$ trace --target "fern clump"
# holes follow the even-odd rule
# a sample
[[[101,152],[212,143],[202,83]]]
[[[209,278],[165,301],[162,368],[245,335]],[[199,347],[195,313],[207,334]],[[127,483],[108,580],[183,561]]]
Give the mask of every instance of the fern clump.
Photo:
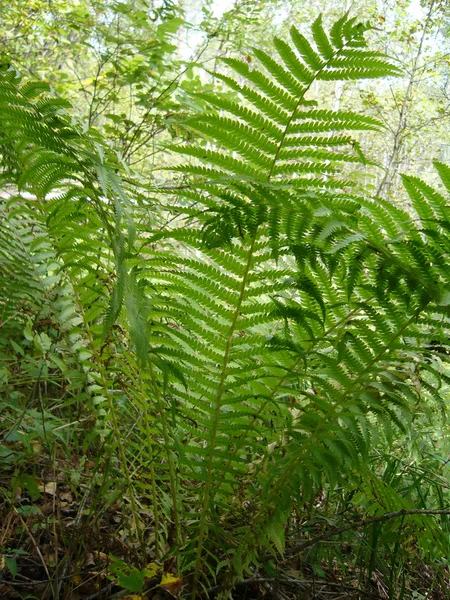
[[[291,44],[275,39],[276,58],[255,49],[256,64],[233,59],[224,61],[233,74],[216,76],[232,91],[229,98],[211,93],[197,95],[207,108],[185,124],[205,141],[169,148],[189,159],[175,169],[191,177],[192,186],[176,192],[175,208],[195,222],[191,229],[168,231],[165,235],[186,244],[188,259],[177,263],[177,273],[160,275],[169,282],[167,296],[175,296],[179,310],[173,314],[181,326],[169,334],[189,375],[185,387],[174,384],[181,412],[195,424],[189,444],[180,454],[186,478],[202,481],[195,567],[199,578],[202,556],[218,546],[234,555],[235,570],[239,574],[262,545],[284,553],[284,526],[294,502],[309,502],[326,479],[332,487],[363,467],[373,443],[381,438],[392,440],[395,428],[405,431],[413,416],[417,394],[410,389],[416,366],[412,358],[429,320],[427,305],[442,303],[447,283],[426,259],[431,248],[422,239],[421,227],[407,213],[386,202],[366,198],[345,175],[345,164],[367,163],[352,132],[380,129],[382,123],[354,112],[322,110],[307,95],[316,80],[346,80],[397,75],[399,71],[385,56],[367,49],[364,39],[366,27],[345,16],[326,35],[320,17],[312,26],[312,43],[292,27]],[[221,537],[221,517],[228,501],[244,487],[256,509],[232,543]],[[425,383],[420,396],[438,395],[434,385]]]
[[[309,94],[313,82],[396,76],[400,72],[388,57],[368,49],[364,37],[368,27],[345,15],[326,33],[319,17],[312,26],[310,41],[292,26],[289,42],[275,38],[273,55],[255,48],[253,62],[225,59],[226,73],[215,74],[229,94],[210,92],[195,95],[200,109],[183,123],[194,141],[166,147],[183,160],[172,170],[184,177],[184,184],[170,191],[158,190],[158,209],[167,219],[163,224],[140,198],[138,187],[130,187],[136,196],[131,200],[117,174],[120,167],[96,135],[73,126],[62,106],[36,89],[32,93],[6,73],[0,97],[0,131],[5,162],[4,180],[34,192],[61,266],[73,286],[97,371],[90,376],[105,425],[113,431],[142,553],[148,552],[140,523],[137,496],[145,492],[153,508],[152,553],[160,559],[166,541],[177,556],[179,570],[193,575],[193,597],[219,581],[224,595],[265,552],[282,556],[286,549],[285,531],[294,506],[300,511],[311,505],[321,489],[343,486],[382,490],[371,501],[383,497],[395,504],[368,466],[372,449],[378,444],[388,446],[399,432],[407,432],[420,404],[441,402],[440,388],[450,381],[441,366],[446,359],[428,343],[448,324],[449,278],[441,248],[448,247],[447,200],[416,178],[404,178],[414,209],[410,213],[382,200],[370,198],[348,175],[348,166],[368,165],[354,132],[380,130],[380,121],[351,111],[321,109]],[[123,441],[122,418],[133,413],[136,425]],[[450,169],[439,162],[435,167],[449,190]]]

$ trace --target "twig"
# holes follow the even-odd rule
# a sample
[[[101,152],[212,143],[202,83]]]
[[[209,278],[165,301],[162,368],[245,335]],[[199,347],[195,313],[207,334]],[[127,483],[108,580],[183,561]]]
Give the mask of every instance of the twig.
[[[109,591],[113,588],[115,584],[113,583],[109,583],[108,585],[101,589],[97,592],[84,599],[87,600],[96,600],[100,598],[103,594]]]
[[[76,535],[83,513],[86,504],[90,494],[91,489],[89,486],[86,490],[79,507],[74,523],[74,532],[71,539],[76,540]],[[58,589],[57,591],[59,596],[61,592],[69,565],[71,561],[70,560],[71,553],[69,548],[68,556],[63,566],[61,573],[58,577]]]
[[[47,579],[40,579],[36,580],[24,576],[17,572],[15,581],[5,580],[1,581],[7,585],[19,587],[25,586],[26,587],[34,587],[34,588],[38,585],[49,584],[51,580]],[[72,578],[71,573],[65,576],[66,581]],[[40,566],[40,563],[33,563],[35,564]]]
[[[327,587],[337,588],[360,594],[376,600],[380,600],[380,596],[376,593],[357,588],[348,584],[342,583],[335,583],[322,580],[301,579],[280,577],[254,577],[239,581],[235,584],[235,588],[240,585],[248,585],[254,583],[272,583],[296,585],[321,585]],[[219,590],[221,586],[219,584],[204,591],[201,595],[208,595]],[[94,600],[92,597],[85,600]]]
[[[336,528],[312,539],[304,542],[287,550],[284,556],[286,557],[278,564],[283,564],[291,556],[324,540],[335,536],[345,532],[376,523],[383,522],[400,516],[413,515],[450,515],[450,509],[438,509],[434,510],[420,509],[414,509],[406,510],[402,510],[384,514],[377,517],[362,520],[340,528]]]
[[[112,590],[116,584],[113,582],[83,600],[97,600],[102,597],[103,594]],[[123,597],[130,594],[130,590],[122,589],[110,596],[110,600],[118,600]],[[143,589],[143,594],[146,591],[150,591]]]
[[[48,585],[49,585],[53,596],[54,594],[54,590],[52,581],[47,565],[37,542],[27,524],[21,515],[14,506],[13,509],[19,517],[20,520],[23,526],[31,540],[33,544],[34,548],[40,559],[45,572],[49,581]]]

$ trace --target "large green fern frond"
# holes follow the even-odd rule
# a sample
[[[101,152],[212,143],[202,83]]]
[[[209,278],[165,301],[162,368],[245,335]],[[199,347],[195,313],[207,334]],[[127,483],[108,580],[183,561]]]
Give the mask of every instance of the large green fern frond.
[[[405,430],[412,419],[416,402],[437,397],[437,384],[424,374],[418,394],[410,389],[416,374],[415,353],[421,354],[424,334],[430,324],[429,310],[443,316],[448,283],[437,248],[444,225],[440,224],[436,246],[424,238],[423,226],[407,212],[349,189],[355,187],[346,175],[346,165],[366,161],[349,133],[382,127],[377,120],[351,112],[321,110],[307,95],[313,81],[396,75],[397,70],[386,57],[366,49],[363,34],[366,28],[345,17],[326,35],[319,18],[313,26],[313,43],[292,28],[292,44],[275,40],[276,56],[255,50],[257,64],[234,60],[225,61],[231,74],[217,76],[233,93],[229,99],[211,92],[200,96],[207,109],[185,124],[205,141],[169,147],[186,159],[176,170],[191,177],[192,185],[173,191],[170,206],[190,227],[169,229],[149,240],[145,276],[150,286],[163,291],[155,302],[165,323],[153,329],[152,352],[180,360],[187,377],[172,384],[168,395],[191,425],[186,442],[177,445],[182,467],[179,476],[202,487],[193,502],[199,514],[197,521],[190,516],[197,545],[194,561],[192,543],[186,547],[187,569],[195,562],[196,579],[201,581],[203,552],[220,551],[235,554],[235,577],[262,545],[283,552],[283,525],[294,502],[312,498],[326,478],[331,486],[340,482],[340,472],[352,473],[364,463],[375,440],[392,440],[395,430]],[[253,490],[255,504],[261,507],[249,524],[241,526],[242,540],[230,542],[220,526],[230,497],[237,497],[241,488]],[[425,216],[444,219],[441,199],[415,182]],[[158,258],[151,243],[170,247],[171,240],[182,245],[183,258],[168,262],[166,249]]]
[[[231,59],[223,61],[233,74],[216,76],[236,94],[233,101],[212,93],[200,95],[207,110],[189,119],[185,125],[205,141],[169,148],[187,158],[176,170],[193,177],[194,186],[174,191],[171,209],[192,218],[191,229],[169,230],[154,241],[179,240],[186,257],[172,263],[155,255],[151,240],[144,274],[148,283],[163,292],[155,301],[162,314],[166,314],[168,327],[155,329],[151,344],[154,353],[177,357],[188,375],[184,382],[174,383],[171,392],[181,412],[194,426],[188,441],[179,450],[185,479],[198,479],[202,486],[197,505],[199,512],[195,558],[195,580],[200,580],[203,551],[225,541],[220,535],[220,518],[231,495],[236,494],[243,481],[249,484],[246,462],[265,456],[267,440],[292,420],[289,398],[303,392],[304,386],[292,392],[291,375],[301,381],[303,369],[294,374],[290,352],[276,355],[267,343],[286,324],[291,329],[290,315],[296,315],[305,335],[312,339],[338,320],[345,319],[345,289],[338,294],[329,281],[334,259],[335,281],[343,277],[343,258],[335,248],[335,256],[325,258],[331,241],[351,235],[362,242],[363,232],[350,230],[361,204],[343,193],[353,186],[342,166],[366,161],[349,132],[380,129],[381,122],[354,112],[321,110],[307,95],[314,81],[395,75],[397,70],[386,57],[366,49],[363,34],[366,28],[344,18],[327,36],[318,18],[312,29],[315,47],[293,27],[290,44],[276,39],[276,57],[255,49],[257,64]],[[339,385],[350,386],[349,366],[368,365],[371,354],[363,340],[354,338],[355,356],[348,353],[349,367],[342,368],[326,359],[326,352],[315,354],[318,365],[324,356]],[[354,457],[364,454],[366,439],[355,424],[351,441],[342,435],[330,444],[342,445]],[[302,254],[307,267],[299,274]],[[333,452],[327,465],[332,475]],[[339,306],[335,315],[329,306]]]

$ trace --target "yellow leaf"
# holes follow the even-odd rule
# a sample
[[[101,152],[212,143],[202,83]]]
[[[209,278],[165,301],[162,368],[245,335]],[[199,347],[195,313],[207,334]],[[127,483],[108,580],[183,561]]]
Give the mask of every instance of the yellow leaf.
[[[181,590],[183,583],[182,578],[173,575],[169,573],[165,573],[162,578],[159,586],[170,593],[170,594],[174,596],[178,596]]]
[[[34,439],[31,443],[32,449],[35,454],[37,454],[41,453],[42,449],[42,445],[39,441],[35,440]]]
[[[154,563],[149,563],[143,570],[145,577],[150,578],[150,579],[162,573],[163,569],[162,566],[158,565],[157,563],[153,562]]]

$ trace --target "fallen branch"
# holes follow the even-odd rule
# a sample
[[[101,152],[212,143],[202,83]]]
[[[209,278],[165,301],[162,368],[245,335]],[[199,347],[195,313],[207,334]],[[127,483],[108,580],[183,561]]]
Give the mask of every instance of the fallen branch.
[[[311,579],[298,579],[290,577],[253,577],[236,582],[235,587],[252,584],[253,583],[266,583],[287,584],[301,586],[312,586],[310,585],[329,587],[344,590],[348,593],[355,593],[366,596],[373,599],[380,600],[380,596],[376,593],[357,588],[348,584],[328,582],[323,580]],[[201,595],[204,596],[217,591],[222,587],[219,584],[204,591]]]
[[[383,522],[400,516],[415,515],[450,515],[450,509],[438,509],[434,510],[418,509],[412,509],[408,510],[402,509],[402,510],[389,513],[368,519],[364,519],[355,523],[342,527],[336,528],[321,535],[290,548],[285,552],[284,556],[285,558],[278,564],[281,564],[286,561],[289,557],[310,547],[320,542],[345,532],[376,523]]]

